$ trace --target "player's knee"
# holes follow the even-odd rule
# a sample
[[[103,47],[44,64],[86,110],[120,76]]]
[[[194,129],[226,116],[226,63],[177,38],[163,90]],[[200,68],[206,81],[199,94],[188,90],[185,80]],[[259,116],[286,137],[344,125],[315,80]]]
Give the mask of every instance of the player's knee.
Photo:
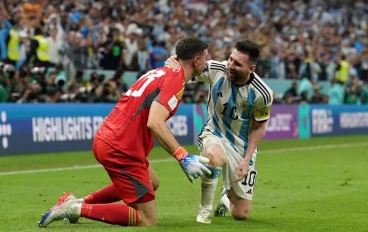
[[[155,192],[159,187],[159,183],[160,185],[159,180],[157,177],[156,179],[152,179],[151,182],[152,186]]]
[[[238,211],[234,210],[230,213],[232,213],[232,217],[236,220],[247,220],[249,216],[250,212],[249,210],[242,211]]]
[[[220,153],[219,149],[207,149],[206,152],[205,156],[210,160],[209,165],[213,166],[214,167],[223,167],[227,161],[226,156],[222,151]]]
[[[210,180],[218,178],[220,176],[222,169],[223,168],[210,166],[209,165],[205,165],[211,172],[211,174],[210,175],[206,174],[202,177],[205,179],[209,179]]]
[[[138,224],[136,225],[141,226],[147,226],[145,227],[156,226],[157,224],[157,217],[149,217],[141,213],[139,215]]]
[[[147,220],[145,224],[145,225],[142,226],[149,226],[147,227],[153,226],[157,226],[157,220],[151,219],[149,220]]]
[[[159,187],[159,179],[158,177],[152,168],[150,166],[149,171],[149,173],[151,184],[155,192]]]

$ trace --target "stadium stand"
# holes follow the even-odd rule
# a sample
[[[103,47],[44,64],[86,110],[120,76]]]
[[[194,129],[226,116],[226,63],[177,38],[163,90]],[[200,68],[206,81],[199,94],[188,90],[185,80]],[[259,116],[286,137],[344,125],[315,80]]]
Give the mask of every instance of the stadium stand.
[[[206,40],[210,44],[209,59],[226,60],[236,41],[242,39],[251,39],[257,42],[261,49],[261,56],[258,62],[256,73],[265,79],[275,92],[274,101],[280,104],[293,104],[301,102],[339,104],[367,104],[368,93],[368,2],[363,0],[350,1],[334,0],[323,1],[311,0],[296,1],[290,0],[253,0],[249,1],[239,0],[112,0],[108,1],[86,0],[5,0],[0,2],[1,13],[0,48],[1,61],[0,66],[0,102],[115,102],[140,75],[149,69],[162,66],[166,58],[174,53],[175,41],[187,35],[194,35]],[[184,98],[185,102],[201,103],[206,101],[206,86],[199,83],[189,83]]]

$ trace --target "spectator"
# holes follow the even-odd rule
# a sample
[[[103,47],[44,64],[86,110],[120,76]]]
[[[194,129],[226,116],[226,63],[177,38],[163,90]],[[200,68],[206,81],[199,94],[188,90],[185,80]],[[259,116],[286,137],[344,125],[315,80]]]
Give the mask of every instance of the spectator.
[[[283,96],[283,103],[289,105],[295,103],[293,96],[289,94],[287,94]]]
[[[301,76],[309,78],[311,80],[317,81],[318,79],[319,74],[322,71],[320,66],[318,62],[315,61],[313,55],[312,55],[310,50],[306,51],[303,57],[302,55],[303,63],[300,65],[298,73],[300,77]]]
[[[350,65],[349,64],[346,60],[346,56],[344,55],[342,55],[341,60],[340,60],[338,65],[336,69],[336,77],[337,82],[343,85],[344,84],[348,81]]]
[[[342,86],[335,81],[337,80],[332,79],[330,82],[330,88],[328,91],[328,95],[329,99],[328,104],[333,105],[338,105],[343,104],[344,100],[344,90]]]
[[[60,16],[56,13],[55,13],[55,9],[52,5],[49,9],[49,13],[52,12],[54,12],[49,15],[48,16],[45,22],[45,34],[49,34],[51,37],[51,30],[55,30],[53,36],[54,40],[60,41],[63,39],[64,35],[64,30],[61,24],[61,20]]]
[[[154,46],[152,49],[152,50],[153,68],[155,69],[161,67],[165,66],[164,65],[165,60],[168,58],[167,53],[164,42],[156,42],[158,41],[154,42]]]
[[[362,86],[360,85],[359,80],[357,77],[354,77],[351,82],[346,85],[345,92],[344,103],[349,104],[356,104],[360,102],[360,98],[363,92]]]
[[[116,88],[116,83],[112,81],[107,81],[96,90],[97,95],[95,101],[95,102],[108,103],[117,102],[121,95],[120,94]]]
[[[298,96],[298,84],[297,82],[293,82],[291,87],[284,93],[284,101],[287,102],[285,98],[288,97],[286,98],[291,98],[291,102],[294,102],[292,101],[297,100]],[[287,100],[290,101],[290,99]]]
[[[86,45],[85,40],[79,32],[74,32],[74,31],[69,34],[68,43],[67,48],[68,46],[68,54],[75,69],[80,70],[86,68],[88,57],[88,48]]]
[[[57,36],[58,32],[58,28],[56,27],[51,27],[50,29],[49,27],[49,32],[50,36],[46,38],[48,42],[49,46],[48,52],[49,54],[50,60],[50,64],[51,66],[55,66],[61,63],[61,55],[59,51],[62,49],[63,43],[62,45],[62,40],[61,38]]]
[[[361,80],[367,84],[368,82],[368,47],[364,52],[360,62],[357,64],[357,68],[359,73],[360,80]]]
[[[361,97],[361,104],[368,104],[368,86],[364,86],[363,89],[363,91]]]
[[[316,88],[315,87],[314,92],[309,103],[314,104],[319,104],[323,103],[324,97],[324,96],[325,95],[321,94],[320,89]]]
[[[122,43],[119,38],[119,31],[115,29],[116,30],[113,30],[108,34],[106,42],[102,45],[99,49],[102,54],[102,58],[100,61],[100,67],[106,70],[114,70],[118,68],[119,67],[123,66],[124,62],[124,58],[123,56],[124,52],[124,48]]]
[[[138,47],[139,45],[139,47],[136,58],[137,59],[138,71],[142,73],[147,71],[151,69],[150,63],[149,60],[149,53],[147,50],[146,45],[144,41],[145,40],[140,40]]]
[[[126,37],[124,41],[126,50],[124,52],[124,65],[125,69],[130,70],[133,68],[131,66],[133,57],[138,51],[138,37],[142,35],[142,29],[141,29],[137,26],[138,25],[133,23],[128,25],[126,33]]]
[[[368,83],[368,20],[367,2],[361,1],[307,1],[253,0],[249,1],[229,0],[208,1],[200,6],[192,1],[182,1],[162,0],[155,2],[149,0],[131,1],[103,0],[85,1],[58,0],[54,1],[26,1],[7,0],[0,2],[2,26],[0,30],[0,47],[1,61],[10,63],[12,54],[8,54],[8,41],[12,41],[12,50],[15,43],[19,44],[19,58],[15,65],[17,70],[22,69],[24,61],[26,65],[32,65],[32,58],[37,56],[35,32],[42,27],[42,36],[48,36],[49,45],[47,51],[51,63],[62,63],[65,74],[59,74],[55,80],[63,79],[67,82],[74,78],[77,70],[94,69],[100,75],[100,69],[115,70],[120,66],[127,70],[142,73],[148,69],[162,65],[163,56],[173,55],[176,41],[186,35],[194,35],[204,39],[210,43],[208,59],[226,60],[233,47],[234,41],[245,38],[255,40],[261,48],[261,55],[256,72],[263,78],[298,80],[298,97],[303,101],[311,101],[313,90],[312,82],[329,81],[336,78],[343,84],[343,89],[351,82],[351,78],[355,77],[364,82],[363,91]],[[7,81],[2,77],[2,93],[8,88],[6,99],[17,101],[32,87],[31,92],[24,101],[30,100],[40,102],[47,100],[44,96],[44,90],[36,94],[34,90],[41,84],[38,80],[33,84],[26,84],[23,80],[32,78],[29,71],[25,78],[16,72],[13,79]],[[85,83],[87,93],[76,96],[77,87],[65,85],[62,91],[63,101],[94,101],[94,93],[90,93]],[[145,61],[147,53],[152,55],[150,61],[154,64],[149,67]],[[197,96],[196,89],[188,85],[187,92]],[[166,44],[158,48],[152,45],[154,40]],[[366,97],[363,93],[356,102],[365,101]],[[326,102],[327,97],[321,93],[322,102]],[[275,100],[280,103],[282,95]],[[29,51],[25,59],[24,51]],[[290,96],[286,92],[284,100]],[[141,40],[147,45],[145,49]],[[111,88],[118,88],[117,84]]]
[[[308,100],[312,95],[313,93],[314,92],[312,83],[311,82],[307,77],[303,77],[299,83],[298,86],[298,94],[302,94],[304,91]]]
[[[296,52],[290,51],[288,55],[287,56],[285,63],[286,73],[286,78],[289,79],[298,79],[299,77],[298,72],[299,68],[300,60],[295,53]]]
[[[34,39],[31,40],[30,49],[29,53],[27,55],[26,59],[24,63],[26,65],[33,59],[32,63],[34,67],[43,67],[48,68],[50,65],[49,47],[49,43],[47,39],[44,36],[42,32],[41,28],[37,27],[35,30],[35,34]]]
[[[126,84],[124,83],[122,77],[123,79],[124,70],[122,68],[118,68],[115,72],[114,74],[110,79],[110,81],[114,83],[114,89],[118,90],[116,96],[121,96],[121,94],[127,92],[128,90],[128,88]]]
[[[14,18],[11,23],[12,23],[11,29],[10,27],[9,29],[10,23],[9,25],[9,21],[5,20],[6,28],[5,30],[10,29],[10,30],[5,32],[6,40],[6,44],[7,58],[4,59],[6,64],[10,64],[16,67],[16,63],[20,60],[21,53],[20,48],[20,44],[21,40],[18,29],[19,27],[20,18],[18,17],[14,17]]]

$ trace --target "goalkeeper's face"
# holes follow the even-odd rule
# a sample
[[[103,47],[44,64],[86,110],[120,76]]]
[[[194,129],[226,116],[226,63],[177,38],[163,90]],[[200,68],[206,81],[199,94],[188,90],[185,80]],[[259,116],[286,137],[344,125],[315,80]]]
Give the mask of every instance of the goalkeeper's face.
[[[193,59],[193,76],[195,76],[199,75],[203,72],[207,59],[208,54],[208,50],[206,48],[203,53]]]
[[[249,55],[240,52],[235,49],[230,55],[228,59],[228,72],[227,77],[233,84],[238,85],[240,86],[245,84],[248,80],[250,75],[255,69],[255,65],[251,65],[249,61]]]

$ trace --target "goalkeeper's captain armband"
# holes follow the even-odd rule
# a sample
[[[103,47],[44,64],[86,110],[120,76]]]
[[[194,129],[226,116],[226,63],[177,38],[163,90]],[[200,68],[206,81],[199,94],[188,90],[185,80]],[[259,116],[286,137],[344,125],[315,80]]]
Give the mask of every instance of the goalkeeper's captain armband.
[[[185,148],[181,147],[180,147],[171,155],[174,157],[180,162],[188,153]]]

